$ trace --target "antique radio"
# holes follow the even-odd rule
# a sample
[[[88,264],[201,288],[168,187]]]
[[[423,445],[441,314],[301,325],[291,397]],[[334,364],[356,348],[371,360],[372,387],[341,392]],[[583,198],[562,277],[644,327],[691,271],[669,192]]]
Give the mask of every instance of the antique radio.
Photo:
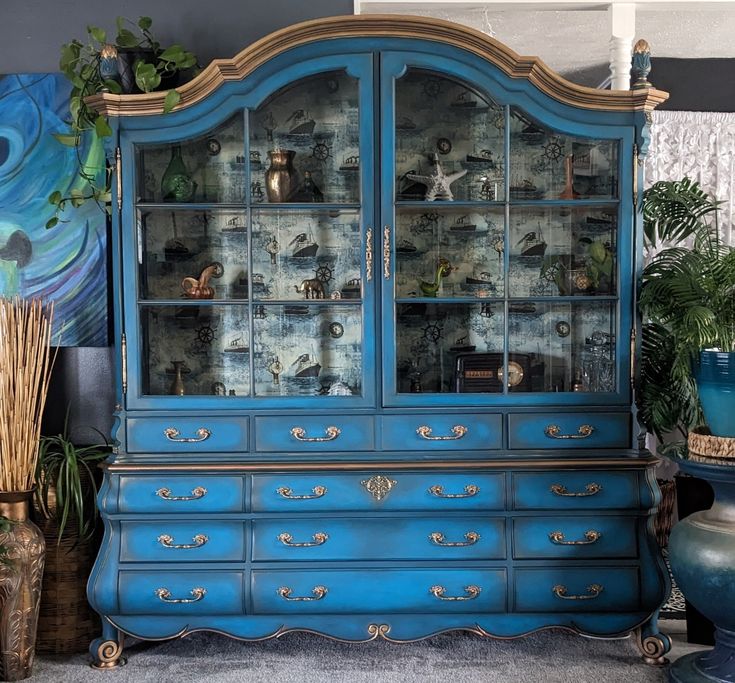
[[[503,378],[504,374],[503,359],[503,353],[497,352],[487,352],[485,353],[465,353],[457,355],[455,370],[455,392],[460,393],[501,393],[503,389]],[[527,392],[533,390],[531,381],[532,375],[531,355],[527,354],[510,353],[508,357],[508,374],[507,383],[510,392],[519,391]]]

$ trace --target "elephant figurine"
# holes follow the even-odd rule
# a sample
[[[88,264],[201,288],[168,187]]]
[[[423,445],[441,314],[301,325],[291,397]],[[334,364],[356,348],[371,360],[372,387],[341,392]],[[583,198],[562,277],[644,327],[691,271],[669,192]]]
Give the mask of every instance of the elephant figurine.
[[[304,294],[305,299],[326,299],[326,294],[323,282],[317,278],[311,278],[309,279],[304,279],[299,285],[295,285],[296,291]]]

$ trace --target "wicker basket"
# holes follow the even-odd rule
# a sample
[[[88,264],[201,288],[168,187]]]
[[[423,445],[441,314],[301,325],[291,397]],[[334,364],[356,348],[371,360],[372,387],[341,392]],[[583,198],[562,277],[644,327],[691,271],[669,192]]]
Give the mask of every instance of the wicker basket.
[[[689,433],[688,444],[690,458],[697,459],[703,459],[730,460],[735,467],[735,438],[721,437],[711,435],[708,430],[698,428]]]
[[[660,547],[664,548],[668,546],[669,535],[671,531],[673,523],[673,514],[676,501],[676,486],[674,480],[657,479],[661,494],[661,501],[658,507],[656,515],[654,519],[654,527],[656,538]]]

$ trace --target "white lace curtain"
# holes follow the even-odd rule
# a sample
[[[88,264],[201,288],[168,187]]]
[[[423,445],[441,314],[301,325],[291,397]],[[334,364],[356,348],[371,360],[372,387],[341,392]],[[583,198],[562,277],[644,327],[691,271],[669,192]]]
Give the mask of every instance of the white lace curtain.
[[[654,111],[649,152],[646,162],[646,184],[650,185],[660,180],[678,180],[685,176],[698,181],[704,190],[723,202],[719,214],[719,226],[723,239],[729,244],[735,243],[735,230],[732,223],[735,218],[735,113],[686,112],[670,111]]]

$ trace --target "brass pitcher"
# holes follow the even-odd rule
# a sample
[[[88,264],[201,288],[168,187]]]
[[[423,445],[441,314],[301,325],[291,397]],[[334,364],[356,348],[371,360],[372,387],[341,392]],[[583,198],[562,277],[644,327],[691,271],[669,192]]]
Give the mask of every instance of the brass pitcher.
[[[32,491],[20,492],[0,492],[0,514],[13,522],[9,531],[0,533],[0,544],[8,549],[9,564],[0,564],[0,681],[19,681],[31,676],[34,658],[36,633],[38,621],[45,556],[45,540],[40,530],[28,517]]]
[[[297,185],[297,172],[292,164],[296,151],[276,149],[268,152],[270,166],[265,173],[266,194],[269,202],[276,203],[289,201]]]

